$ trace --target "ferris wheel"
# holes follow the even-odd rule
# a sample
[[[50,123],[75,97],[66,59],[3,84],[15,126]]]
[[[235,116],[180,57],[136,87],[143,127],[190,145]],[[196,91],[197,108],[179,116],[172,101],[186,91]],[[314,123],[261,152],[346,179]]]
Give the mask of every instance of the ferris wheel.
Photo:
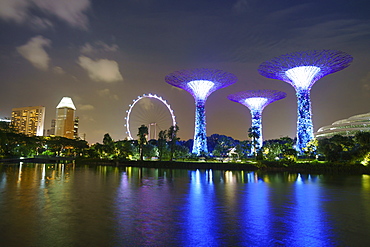
[[[134,140],[133,135],[136,136],[138,129],[142,124],[148,127],[148,139],[157,139],[159,131],[168,129],[171,126],[175,126],[176,122],[174,113],[167,101],[158,95],[148,93],[150,94],[144,94],[140,96],[133,100],[133,103],[129,105],[129,108],[126,112],[125,122],[126,132],[129,140]]]

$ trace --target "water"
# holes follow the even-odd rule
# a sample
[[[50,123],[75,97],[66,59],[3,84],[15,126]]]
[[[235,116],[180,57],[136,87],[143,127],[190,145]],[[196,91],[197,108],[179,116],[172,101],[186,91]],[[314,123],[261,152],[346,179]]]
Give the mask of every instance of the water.
[[[0,165],[0,246],[321,246],[368,246],[370,239],[370,175],[312,175],[281,173],[261,173],[241,171],[145,169],[126,167],[86,166],[43,164]]]

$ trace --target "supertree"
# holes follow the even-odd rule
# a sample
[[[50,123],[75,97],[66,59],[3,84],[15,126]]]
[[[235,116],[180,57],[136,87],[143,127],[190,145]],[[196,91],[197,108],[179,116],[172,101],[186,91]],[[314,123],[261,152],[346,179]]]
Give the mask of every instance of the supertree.
[[[261,64],[258,70],[260,74],[268,78],[277,79],[284,81],[290,84],[295,88],[296,92],[298,106],[297,133],[297,137],[296,150],[302,153],[308,142],[313,139],[313,127],[311,115],[310,89],[317,80],[327,75],[341,70],[349,66],[353,59],[350,55],[341,51],[333,50],[310,50],[308,51],[296,52],[276,57]]]
[[[196,106],[194,140],[192,152],[197,155],[208,154],[206,128],[205,103],[208,96],[213,92],[219,89],[230,85],[236,82],[237,80],[236,76],[230,73],[221,70],[213,69],[199,68],[197,69],[176,71],[166,76],[165,81],[171,85],[181,88],[189,92],[194,97]]]
[[[262,113],[264,108],[271,103],[286,97],[286,93],[281,91],[273,90],[250,90],[246,91],[242,91],[228,96],[229,100],[239,103],[249,108],[252,118],[252,129],[254,129],[258,137],[257,142],[258,148],[261,148],[263,143],[262,132]]]

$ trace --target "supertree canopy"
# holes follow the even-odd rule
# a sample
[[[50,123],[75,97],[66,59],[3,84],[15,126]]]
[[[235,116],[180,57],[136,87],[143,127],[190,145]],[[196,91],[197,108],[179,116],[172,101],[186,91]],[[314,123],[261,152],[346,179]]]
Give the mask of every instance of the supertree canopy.
[[[199,155],[208,153],[206,131],[205,103],[209,95],[213,92],[219,89],[230,85],[236,82],[237,80],[236,76],[230,73],[221,70],[200,68],[198,69],[177,71],[166,76],[165,81],[171,85],[181,88],[191,93],[195,100],[196,109],[195,116],[195,128],[193,148],[192,153]]]
[[[269,104],[275,101],[282,99],[286,97],[286,93],[280,91],[274,90],[247,90],[249,91],[244,91],[229,95],[228,98],[230,100],[241,104],[249,108],[251,113],[252,119],[252,128],[254,127],[258,136],[257,142],[258,146],[256,147],[261,148],[263,142],[262,133],[262,112],[265,107]]]
[[[258,70],[260,74],[268,78],[277,79],[282,80],[290,84],[295,88],[297,97],[298,107],[297,134],[297,141],[296,150],[302,153],[308,142],[313,139],[313,127],[311,115],[310,89],[317,80],[327,75],[341,70],[349,66],[353,59],[350,55],[341,51],[333,50],[308,50],[310,51],[297,52],[284,55],[274,58],[261,64]]]

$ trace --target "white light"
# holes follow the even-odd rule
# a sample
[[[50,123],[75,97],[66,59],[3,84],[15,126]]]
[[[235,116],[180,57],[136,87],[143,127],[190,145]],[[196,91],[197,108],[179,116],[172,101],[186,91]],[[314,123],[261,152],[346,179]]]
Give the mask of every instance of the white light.
[[[245,99],[245,102],[249,108],[255,110],[259,110],[263,108],[268,100],[267,98],[259,97],[252,97],[254,98],[249,98]]]
[[[76,108],[73,103],[72,99],[69,97],[63,97],[59,104],[58,104],[56,108],[60,109],[61,108],[70,108],[74,110],[76,110]]]
[[[192,90],[195,95],[200,99],[206,99],[210,90],[214,85],[214,83],[210,81],[206,80],[196,80],[189,82],[188,85]]]
[[[294,82],[296,88],[304,89],[308,89],[310,87],[315,76],[321,69],[319,67],[313,66],[300,66],[288,70],[284,73],[288,78]]]

